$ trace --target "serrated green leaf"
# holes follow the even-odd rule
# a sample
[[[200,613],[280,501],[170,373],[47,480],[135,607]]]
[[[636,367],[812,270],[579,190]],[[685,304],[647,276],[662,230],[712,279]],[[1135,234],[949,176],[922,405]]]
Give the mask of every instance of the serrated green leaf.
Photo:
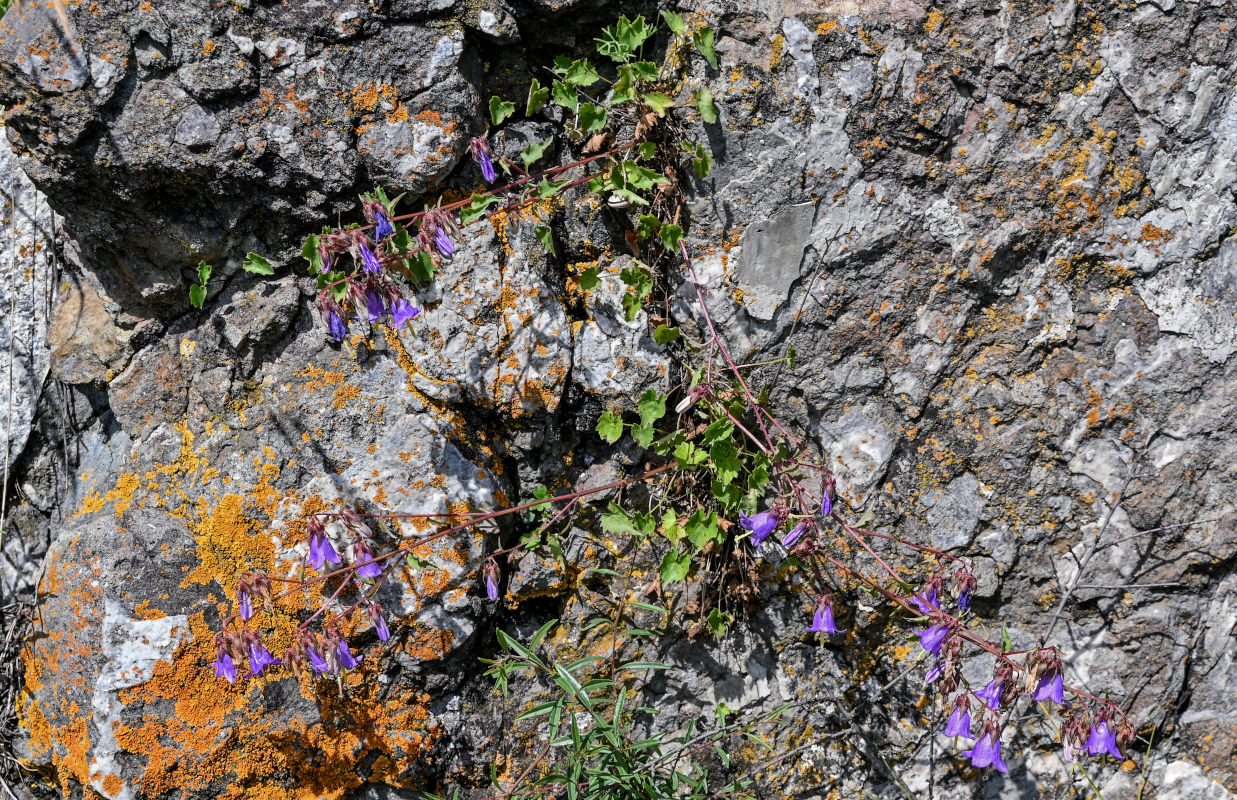
[[[556,182],[543,178],[538,185],[537,192],[539,198],[544,199],[554,196],[571,182],[567,180]]]
[[[672,550],[666,553],[661,563],[659,570],[662,585],[665,586],[684,579],[690,571],[691,562],[690,555]]]
[[[648,189],[658,184],[668,184],[669,180],[654,170],[649,169],[633,162],[622,162],[621,170],[616,170],[623,185],[638,189]],[[615,181],[617,186],[620,181]]]
[[[440,568],[431,562],[414,554],[409,553],[406,559],[408,567],[414,570],[437,570]]]
[[[637,403],[637,409],[641,418],[641,425],[650,426],[665,415],[666,407],[666,396],[659,393],[653,389],[647,389]]]
[[[550,94],[550,87],[542,87],[537,79],[533,78],[530,86],[526,104],[526,116],[531,116],[544,108],[548,101]]]
[[[635,99],[636,93],[635,89],[636,83],[635,73],[631,65],[621,65],[618,69],[618,77],[611,89],[610,106],[615,107],[630,102]]]
[[[607,410],[600,418],[597,424],[597,431],[600,437],[608,443],[613,444],[622,436],[624,428],[624,424],[620,418],[612,412]]]
[[[637,226],[637,234],[642,241],[651,237],[660,227],[661,223],[656,216],[646,214],[639,216]]]
[[[262,256],[252,252],[248,252],[243,263],[243,269],[248,272],[264,275],[274,275],[274,268],[268,260]]]
[[[677,35],[683,35],[686,30],[686,26],[681,16],[670,11],[662,10],[660,13],[670,30]]]
[[[716,638],[720,638],[724,637],[733,619],[730,615],[721,611],[717,608],[713,608],[707,618],[706,622],[712,635]]]
[[[557,256],[557,253],[551,228],[547,226],[538,226],[535,231],[535,235],[537,239],[548,252],[552,255]]]
[[[713,68],[717,69],[717,57],[714,48],[714,31],[710,28],[702,28],[693,35],[693,41],[697,49],[706,59]]]
[[[323,263],[321,253],[319,248],[320,244],[320,238],[315,234],[311,234],[306,240],[301,251],[302,257],[309,262],[309,273],[316,276],[322,272]]]
[[[661,241],[666,250],[673,252],[677,251],[683,232],[679,226],[675,225],[666,224],[661,227],[659,233]]]
[[[716,514],[697,509],[689,518],[684,528],[687,538],[698,551],[702,550],[711,542],[720,541],[721,537]]]
[[[674,457],[678,466],[683,469],[693,469],[698,466],[706,460],[707,454],[690,442],[682,442],[674,449]]]
[[[717,123],[718,116],[711,91],[708,87],[702,87],[694,93],[694,97],[697,108],[703,120],[707,123]]]
[[[605,108],[600,108],[591,103],[585,103],[580,105],[578,112],[578,125],[581,130],[585,132],[593,132],[601,129],[605,127],[607,119],[607,113]]]
[[[1002,623],[1001,637],[1002,639],[1002,653],[1008,653],[1012,651],[1013,647],[1012,641],[1009,636],[1006,624]]]
[[[563,81],[556,81],[553,86],[552,91],[552,97],[555,103],[568,109],[573,113],[577,112],[579,105],[579,98],[576,89],[571,85]]]
[[[640,298],[646,296],[651,292],[653,285],[651,273],[647,269],[642,266],[628,267],[620,271],[620,279],[628,286],[634,289]]]
[[[625,293],[621,300],[621,304],[624,311],[625,320],[629,322],[634,321],[640,310],[641,306],[640,298],[636,295],[631,293]]]
[[[710,447],[710,457],[715,476],[723,488],[727,487],[739,476],[740,464],[737,452],[733,445],[728,442],[718,442]]]
[[[666,326],[665,324],[661,324],[655,330],[653,336],[655,342],[659,345],[663,346],[668,343],[677,340],[681,334],[679,328]]]
[[[564,80],[570,85],[585,87],[590,86],[601,79],[596,70],[587,59],[574,60],[564,74]]]
[[[641,448],[646,448],[650,446],[654,437],[655,433],[654,429],[650,426],[641,424],[633,426],[632,431],[632,437]]]
[[[646,40],[653,34],[654,28],[648,25],[643,15],[631,20],[622,15],[616,24],[604,28],[602,36],[596,40],[598,52],[609,57],[616,62],[623,62],[629,60]]]
[[[730,441],[733,435],[734,429],[733,423],[727,419],[720,419],[710,424],[704,433],[703,439],[704,445],[711,445],[718,442],[726,441]]]
[[[470,204],[460,210],[461,225],[468,225],[485,216],[490,206],[501,203],[501,199],[494,195],[483,195],[479,193],[474,193]]]
[[[542,157],[553,143],[553,138],[540,142],[533,143],[522,150],[520,155],[526,169]]]
[[[212,266],[203,261],[200,261],[197,270],[199,280],[199,284],[205,287],[208,282],[213,270]],[[315,242],[315,252],[317,246]],[[313,238],[316,240],[316,237],[310,237]]]
[[[791,344],[787,349],[786,355],[787,365],[791,370],[795,369],[797,361],[797,349]]]
[[[203,308],[204,302],[207,294],[206,287],[201,285],[190,285],[189,292],[190,303],[192,307],[199,309]]]
[[[693,169],[698,178],[704,178],[710,173],[713,166],[713,158],[711,152],[702,148],[701,153],[697,158],[693,160]]]
[[[632,516],[625,510],[616,504],[611,503],[609,513],[601,515],[600,521],[603,531],[617,535],[640,535],[641,531]]]
[[[668,509],[663,515],[661,523],[662,533],[676,546],[684,534],[684,530],[682,526],[678,524],[677,514]]]
[[[492,96],[489,102],[489,108],[492,121],[495,126],[499,125],[514,113],[515,107],[514,102],[504,101],[496,96]]]
[[[596,40],[598,53],[607,57],[616,62],[625,62],[633,56],[634,52],[620,40],[614,26],[608,26],[602,30],[602,36]]]
[[[395,227],[395,234],[389,238],[389,241],[393,252],[398,253],[407,253],[413,251],[413,238],[406,228],[397,224]]]
[[[656,154],[656,145],[652,142],[647,141],[639,143],[638,150],[641,158],[648,159],[652,159]]]
[[[662,93],[653,92],[642,95],[642,101],[660,117],[664,116],[667,109],[671,107],[674,103],[673,99]]]
[[[639,61],[630,65],[632,69],[635,79],[644,82],[651,82],[657,79],[659,72],[659,68],[655,63],[647,61]]]
[[[600,286],[599,269],[596,267],[591,267],[582,273],[580,279],[580,288],[584,291],[592,291]]]
[[[433,280],[436,269],[433,259],[427,252],[419,251],[406,258],[404,262],[415,282],[422,284],[428,283]]]

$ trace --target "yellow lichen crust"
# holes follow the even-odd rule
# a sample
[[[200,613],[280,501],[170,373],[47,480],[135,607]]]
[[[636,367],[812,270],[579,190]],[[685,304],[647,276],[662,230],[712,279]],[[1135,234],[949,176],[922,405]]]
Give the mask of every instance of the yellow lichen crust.
[[[312,513],[341,507],[337,496],[323,496],[281,479],[285,470],[297,470],[296,452],[281,455],[265,444],[241,456],[253,467],[245,479],[209,464],[208,457],[231,432],[218,420],[205,427],[210,443],[197,444],[203,433],[180,423],[181,452],[174,461],[145,470],[120,471],[113,487],[97,487],[85,494],[73,524],[104,531],[108,549],[137,550],[144,544],[128,527],[133,514],[156,515],[172,530],[185,529],[180,545],[163,544],[154,556],[170,590],[148,597],[149,587],[134,576],[108,574],[84,537],[65,542],[51,556],[41,591],[54,602],[61,625],[38,636],[24,651],[25,689],[19,708],[37,764],[50,764],[66,796],[75,787],[91,787],[109,797],[119,797],[128,787],[142,796],[253,798],[288,800],[343,797],[365,781],[416,789],[435,759],[434,747],[440,736],[425,693],[412,685],[388,683],[382,671],[395,652],[420,661],[439,659],[454,646],[455,632],[404,619],[390,621],[399,634],[386,644],[373,643],[368,620],[359,614],[342,622],[344,636],[370,642],[359,665],[339,683],[281,672],[240,679],[234,686],[215,675],[215,643],[221,620],[232,613],[236,580],[242,572],[261,571],[282,578],[303,574],[305,524]],[[109,666],[101,631],[118,601],[132,620],[149,623],[183,620],[184,635],[141,679],[107,688],[99,675]],[[416,550],[449,569],[413,571],[399,563],[389,584],[402,587],[404,610],[411,618],[425,603],[463,601],[451,575],[464,573],[469,551],[481,546],[480,534],[469,533],[461,542],[441,541]],[[298,625],[323,603],[322,583],[285,597],[250,623],[275,655],[287,648]],[[360,376],[350,383],[355,365],[337,365],[339,373],[309,366],[297,374],[300,384],[283,388],[306,403],[330,404],[346,386],[356,388],[345,400],[352,411],[367,406]],[[378,503],[390,495],[397,504],[418,487],[392,484],[376,474],[353,479],[356,490]],[[472,509],[470,502],[447,498],[445,519]],[[292,438],[294,451],[323,435],[309,432]],[[442,490],[444,475],[421,482],[420,488]],[[403,453],[398,460],[423,462],[427,454]],[[430,526],[420,521],[403,525],[409,534]],[[102,719],[100,701],[115,711]]]

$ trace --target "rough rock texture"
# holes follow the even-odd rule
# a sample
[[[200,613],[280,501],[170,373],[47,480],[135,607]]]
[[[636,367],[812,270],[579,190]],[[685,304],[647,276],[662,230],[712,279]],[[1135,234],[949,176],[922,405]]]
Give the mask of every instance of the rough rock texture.
[[[0,251],[0,429],[5,432],[2,452],[3,470],[11,468],[25,449],[39,410],[39,403],[50,365],[48,333],[50,312],[57,290],[50,243],[55,239],[53,215],[46,200],[30,182],[7,147],[0,147],[0,190],[3,200],[5,234]],[[38,542],[16,534],[0,540],[0,596],[33,589],[43,551]],[[15,483],[11,503],[18,504],[25,487]]]
[[[213,633],[242,569],[296,570],[307,512],[345,502],[378,512],[460,511],[526,500],[536,485],[602,485],[642,456],[604,450],[590,431],[599,409],[674,378],[643,317],[626,325],[616,298],[629,216],[577,200],[549,210],[569,266],[537,250],[528,218],[478,228],[426,292],[415,339],[377,329],[336,349],[310,312],[311,286],[291,274],[289,246],[379,182],[415,196],[476,187],[475,167],[458,163],[490,93],[518,98],[544,57],[590,39],[620,9],[573,3],[183,3],[70,5],[73,47],[36,3],[2,21],[0,97],[9,109],[7,132],[24,168],[64,220],[66,274],[49,334],[52,381],[13,480],[35,487],[5,522],[31,541],[54,539],[42,578],[42,629],[26,655],[26,757],[69,796],[381,797],[458,781],[477,788],[495,756],[525,757],[532,746],[514,719],[540,687],[497,702],[475,659],[493,654],[495,624],[524,637],[552,616],[566,621],[548,649],[565,661],[605,644],[581,625],[626,588],[525,557],[498,605],[485,602],[475,572],[499,529],[424,554],[443,569],[399,575],[382,600],[402,618],[387,655],[373,648],[341,701],[332,686],[259,678],[232,689],[212,675]],[[719,71],[695,64],[684,88],[710,82],[722,119],[692,131],[714,151],[714,173],[689,185],[689,246],[713,316],[741,361],[766,361],[794,345],[798,363],[757,369],[752,378],[837,470],[844,506],[880,531],[915,537],[976,561],[980,616],[1006,621],[1016,649],[1047,641],[1063,648],[1072,682],[1117,701],[1156,736],[1124,766],[1089,769],[1105,797],[1228,798],[1237,788],[1234,763],[1237,494],[1229,473],[1237,455],[1237,12],[1230,3],[815,2],[716,0],[697,9],[718,28]],[[841,624],[855,632],[821,648],[801,633],[812,602],[792,581],[773,583],[721,641],[689,636],[688,597],[677,597],[670,636],[644,649],[677,669],[641,687],[662,731],[710,723],[717,702],[749,714],[799,700],[777,737],[784,761],[738,748],[736,771],[756,767],[760,797],[852,796],[1033,797],[1086,792],[1037,721],[1008,727],[1009,777],[967,775],[921,690],[905,630],[851,597]],[[623,567],[624,546],[574,532],[564,550],[583,563]],[[680,274],[669,291],[672,320],[700,339],[695,284]],[[200,258],[217,265],[206,310],[188,309],[186,280]],[[238,269],[251,248],[281,261],[276,278],[259,282]],[[602,269],[603,287],[585,296],[571,280],[587,265]],[[292,621],[280,618],[272,640],[284,644]],[[990,665],[977,660],[967,678],[982,682]]]

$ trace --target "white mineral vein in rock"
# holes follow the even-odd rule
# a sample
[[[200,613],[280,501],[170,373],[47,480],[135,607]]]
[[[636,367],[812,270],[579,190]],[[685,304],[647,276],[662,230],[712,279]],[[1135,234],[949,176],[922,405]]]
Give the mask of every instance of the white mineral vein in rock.
[[[193,639],[186,615],[167,616],[159,619],[141,620],[129,617],[118,602],[109,598],[105,602],[105,613],[102,625],[102,644],[103,666],[96,683],[92,701],[94,725],[98,736],[91,749],[90,780],[94,789],[110,800],[132,800],[137,794],[126,780],[113,794],[105,789],[105,780],[110,774],[123,778],[120,766],[114,758],[122,750],[112,730],[120,720],[120,712],[124,707],[116,695],[119,690],[139,685],[149,680],[158,661],[170,661],[180,643]]]

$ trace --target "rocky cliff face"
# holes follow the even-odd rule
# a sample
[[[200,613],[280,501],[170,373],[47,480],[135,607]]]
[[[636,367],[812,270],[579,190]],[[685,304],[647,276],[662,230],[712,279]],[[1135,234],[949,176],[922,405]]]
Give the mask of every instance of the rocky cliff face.
[[[21,756],[67,797],[406,797],[444,785],[478,786],[494,760],[517,774],[536,734],[511,723],[528,699],[497,700],[476,659],[495,652],[494,627],[526,636],[551,617],[565,621],[549,648],[566,659],[598,645],[584,622],[622,588],[526,557],[490,603],[474,576],[483,555],[510,532],[496,527],[423,553],[439,570],[406,574],[382,590],[400,635],[369,650],[346,694],[290,678],[257,678],[235,688],[214,678],[214,634],[239,571],[271,568],[302,550],[306,515],[342,502],[376,512],[430,513],[499,507],[528,499],[535,485],[600,485],[642,457],[604,447],[591,430],[602,407],[671,380],[673,358],[619,308],[627,214],[569,198],[553,219],[560,257],[547,257],[518,218],[473,232],[429,288],[415,337],[378,327],[346,349],[329,341],[312,311],[313,286],[293,263],[304,235],[356,209],[356,195],[382,183],[414,197],[467,192],[479,181],[465,144],[484,131],[483,97],[521,98],[548,55],[586,43],[626,5],[449,0],[304,3],[103,2],[68,6],[69,33],[37,2],[9,11],[0,28],[0,88],[15,161],[59,215],[54,261],[52,216],[9,166],[11,250],[5,256],[5,363],[16,377],[7,402],[12,469],[3,551],[5,592],[39,592],[39,625],[25,652]],[[1089,770],[1106,797],[1228,798],[1234,790],[1237,492],[1228,472],[1237,455],[1237,9],[1230,3],[792,2],[717,0],[694,10],[718,28],[719,70],[697,65],[687,79],[711,84],[722,118],[695,131],[716,159],[708,179],[688,179],[688,239],[713,317],[741,361],[762,362],[794,345],[798,362],[752,373],[835,469],[843,503],[875,531],[917,539],[976,561],[980,617],[1005,621],[1016,649],[1055,643],[1067,658],[1071,682],[1112,698],[1144,726],[1131,763]],[[740,750],[733,770],[756,770],[759,797],[901,796],[1064,796],[1087,791],[1038,722],[1010,726],[1010,775],[982,778],[960,767],[923,696],[903,628],[872,621],[856,597],[851,635],[822,649],[801,634],[808,602],[794,587],[770,582],[722,640],[687,635],[686,622],[644,649],[676,669],[643,688],[663,730],[710,718],[717,703],[753,715],[795,701],[776,739],[780,760]],[[651,568],[579,530],[570,557],[639,576]],[[689,334],[702,327],[692,282],[678,276],[666,313]],[[549,133],[549,118],[509,123],[495,141],[512,152]],[[217,266],[204,310],[189,308],[186,288],[200,259]],[[247,249],[268,254],[280,267],[270,280],[240,271]],[[584,297],[564,276],[597,265],[604,284]],[[286,646],[292,618],[273,637]]]

